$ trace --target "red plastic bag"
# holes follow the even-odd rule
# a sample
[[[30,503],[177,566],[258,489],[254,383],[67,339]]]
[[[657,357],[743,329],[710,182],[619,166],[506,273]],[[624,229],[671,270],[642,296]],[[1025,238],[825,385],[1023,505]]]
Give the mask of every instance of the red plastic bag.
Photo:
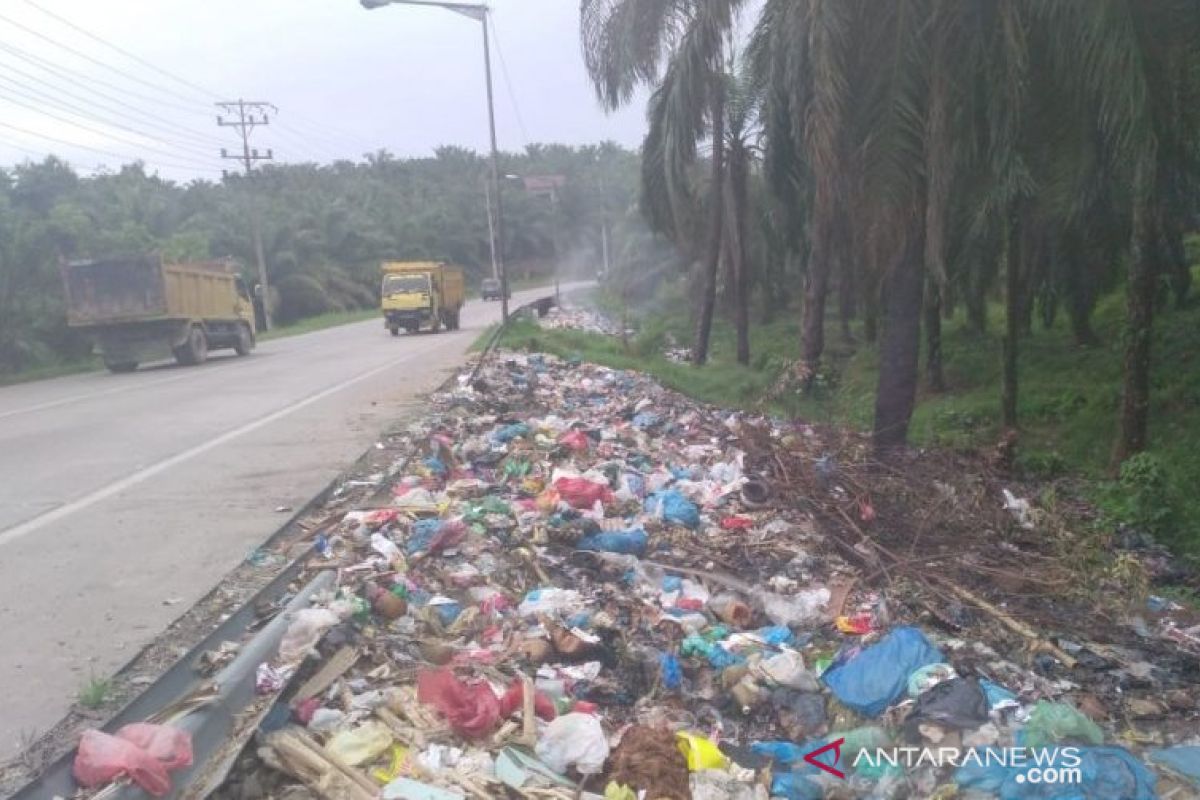
[[[192,762],[191,736],[188,732],[168,726],[147,724],[133,724],[122,727],[114,736],[95,729],[84,732],[75,757],[73,772],[78,783],[89,788],[109,783],[120,776],[126,775],[149,794],[162,797],[170,792],[171,784],[167,772],[190,766]]]
[[[576,452],[586,452],[590,446],[590,440],[587,434],[581,430],[573,429],[566,432],[559,437],[559,443]]]
[[[754,526],[754,520],[750,518],[741,516],[731,516],[721,520],[720,525],[723,530],[736,531],[742,531],[750,529]]]
[[[519,679],[514,682],[500,699],[500,708],[502,717],[508,717],[523,707],[523,684]],[[557,715],[557,711],[551,698],[544,693],[535,691],[534,704],[535,715],[545,721],[552,721]]]
[[[446,718],[455,732],[467,738],[481,738],[490,734],[496,727],[501,716],[499,700],[487,684],[481,683],[469,685],[459,680],[448,670],[423,670],[418,675],[417,697],[419,702],[434,705]]]
[[[463,540],[467,533],[467,526],[460,520],[449,520],[442,523],[437,532],[432,539],[428,547],[428,553],[436,554],[455,546]]]
[[[563,477],[554,482],[554,488],[565,502],[577,509],[591,509],[597,501],[604,503],[612,502],[613,494],[607,485],[593,482],[585,478],[579,477]]]

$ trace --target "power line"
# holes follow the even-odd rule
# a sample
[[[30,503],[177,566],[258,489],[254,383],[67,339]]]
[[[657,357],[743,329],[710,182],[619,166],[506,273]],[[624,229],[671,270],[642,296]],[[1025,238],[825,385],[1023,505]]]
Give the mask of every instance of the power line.
[[[211,152],[195,144],[173,142],[158,136],[89,114],[72,105],[35,89],[28,89],[7,76],[0,75],[0,82],[17,86],[7,90],[34,102],[47,103],[58,109],[104,125],[126,131],[142,137],[157,141],[185,152],[206,156]],[[8,95],[0,90],[0,98],[8,99],[14,103]]]
[[[164,101],[132,90],[84,73],[55,65],[51,62],[8,44],[0,42],[0,49],[13,55],[19,59],[50,73],[69,81],[82,81],[99,85],[144,101],[165,107],[208,117],[211,113],[205,104],[199,107]]]
[[[171,96],[176,96],[175,91],[143,79],[138,76],[120,69],[108,63],[61,42],[35,29],[14,20],[0,13],[0,20],[14,27],[85,60],[134,82]]]
[[[219,96],[219,94],[196,84],[164,69],[134,54],[55,13],[50,11],[32,0],[24,0],[26,4],[57,21],[99,43],[104,45],[139,64],[206,96],[210,99]]]
[[[97,101],[85,95],[71,91],[10,64],[5,64],[7,70],[22,77],[27,81],[64,95],[80,102],[137,122],[168,132],[173,135],[189,139],[205,147],[210,147],[217,141],[216,137],[203,135],[184,126],[143,111],[122,100],[98,91],[92,90],[96,96],[110,100],[120,108]],[[24,84],[19,84],[28,90],[57,101],[64,102]],[[9,78],[10,82],[19,83]],[[141,118],[134,120],[134,116]]]
[[[84,150],[114,157],[127,163],[136,161],[195,172],[205,172],[216,173],[220,171],[212,168],[202,168],[160,160],[143,159],[92,146],[80,144],[0,121],[0,126],[29,136],[54,142],[72,148]]]
[[[508,96],[514,112],[522,138],[523,144],[527,147],[530,141],[527,132],[516,98],[509,75],[505,58],[496,27],[490,14],[487,18],[487,22],[491,27],[501,68],[502,75]]]
[[[160,153],[173,158],[180,158],[186,160],[193,160],[184,154],[172,152],[148,145],[143,142],[133,141],[129,139],[48,111],[36,105],[15,100],[10,96],[0,93],[0,97],[15,105],[26,108],[42,115],[114,140],[123,141],[127,144],[131,144],[138,148]],[[204,163],[195,159],[193,163]],[[203,164],[208,168],[208,164]]]

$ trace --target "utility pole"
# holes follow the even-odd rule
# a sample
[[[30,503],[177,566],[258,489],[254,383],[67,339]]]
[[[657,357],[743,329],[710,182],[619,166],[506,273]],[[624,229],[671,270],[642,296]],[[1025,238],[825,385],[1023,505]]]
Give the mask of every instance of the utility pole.
[[[265,153],[250,147],[250,137],[255,127],[270,125],[268,110],[277,114],[278,110],[273,104],[262,101],[245,101],[240,99],[236,101],[219,102],[215,104],[223,111],[217,118],[218,127],[236,127],[242,143],[242,154],[231,153],[222,147],[221,158],[243,161],[246,180],[251,182],[254,162],[273,159],[273,150],[267,149]],[[272,325],[269,304],[269,286],[261,230],[261,222],[256,198],[252,185],[249,190],[251,226],[265,326],[268,330]]]

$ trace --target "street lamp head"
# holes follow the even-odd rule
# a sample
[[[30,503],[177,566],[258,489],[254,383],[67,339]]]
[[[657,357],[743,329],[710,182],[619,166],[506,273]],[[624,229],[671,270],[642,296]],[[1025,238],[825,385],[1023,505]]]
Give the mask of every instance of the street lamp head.
[[[391,0],[360,0],[360,5],[367,10],[371,10],[383,7],[391,4]]]

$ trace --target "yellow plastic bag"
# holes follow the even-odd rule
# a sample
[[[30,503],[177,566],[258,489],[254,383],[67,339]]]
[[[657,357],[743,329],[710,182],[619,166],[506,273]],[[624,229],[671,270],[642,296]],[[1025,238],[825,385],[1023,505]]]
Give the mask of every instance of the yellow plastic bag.
[[[605,800],[638,800],[637,794],[630,787],[610,780],[605,789],[604,796]]]
[[[677,749],[685,756],[689,770],[694,772],[709,769],[724,769],[729,764],[727,757],[721,752],[716,744],[700,734],[685,732],[676,732]]]
[[[372,760],[389,749],[394,739],[389,728],[381,722],[370,721],[354,729],[341,731],[334,735],[325,746],[330,754],[353,766]]]

